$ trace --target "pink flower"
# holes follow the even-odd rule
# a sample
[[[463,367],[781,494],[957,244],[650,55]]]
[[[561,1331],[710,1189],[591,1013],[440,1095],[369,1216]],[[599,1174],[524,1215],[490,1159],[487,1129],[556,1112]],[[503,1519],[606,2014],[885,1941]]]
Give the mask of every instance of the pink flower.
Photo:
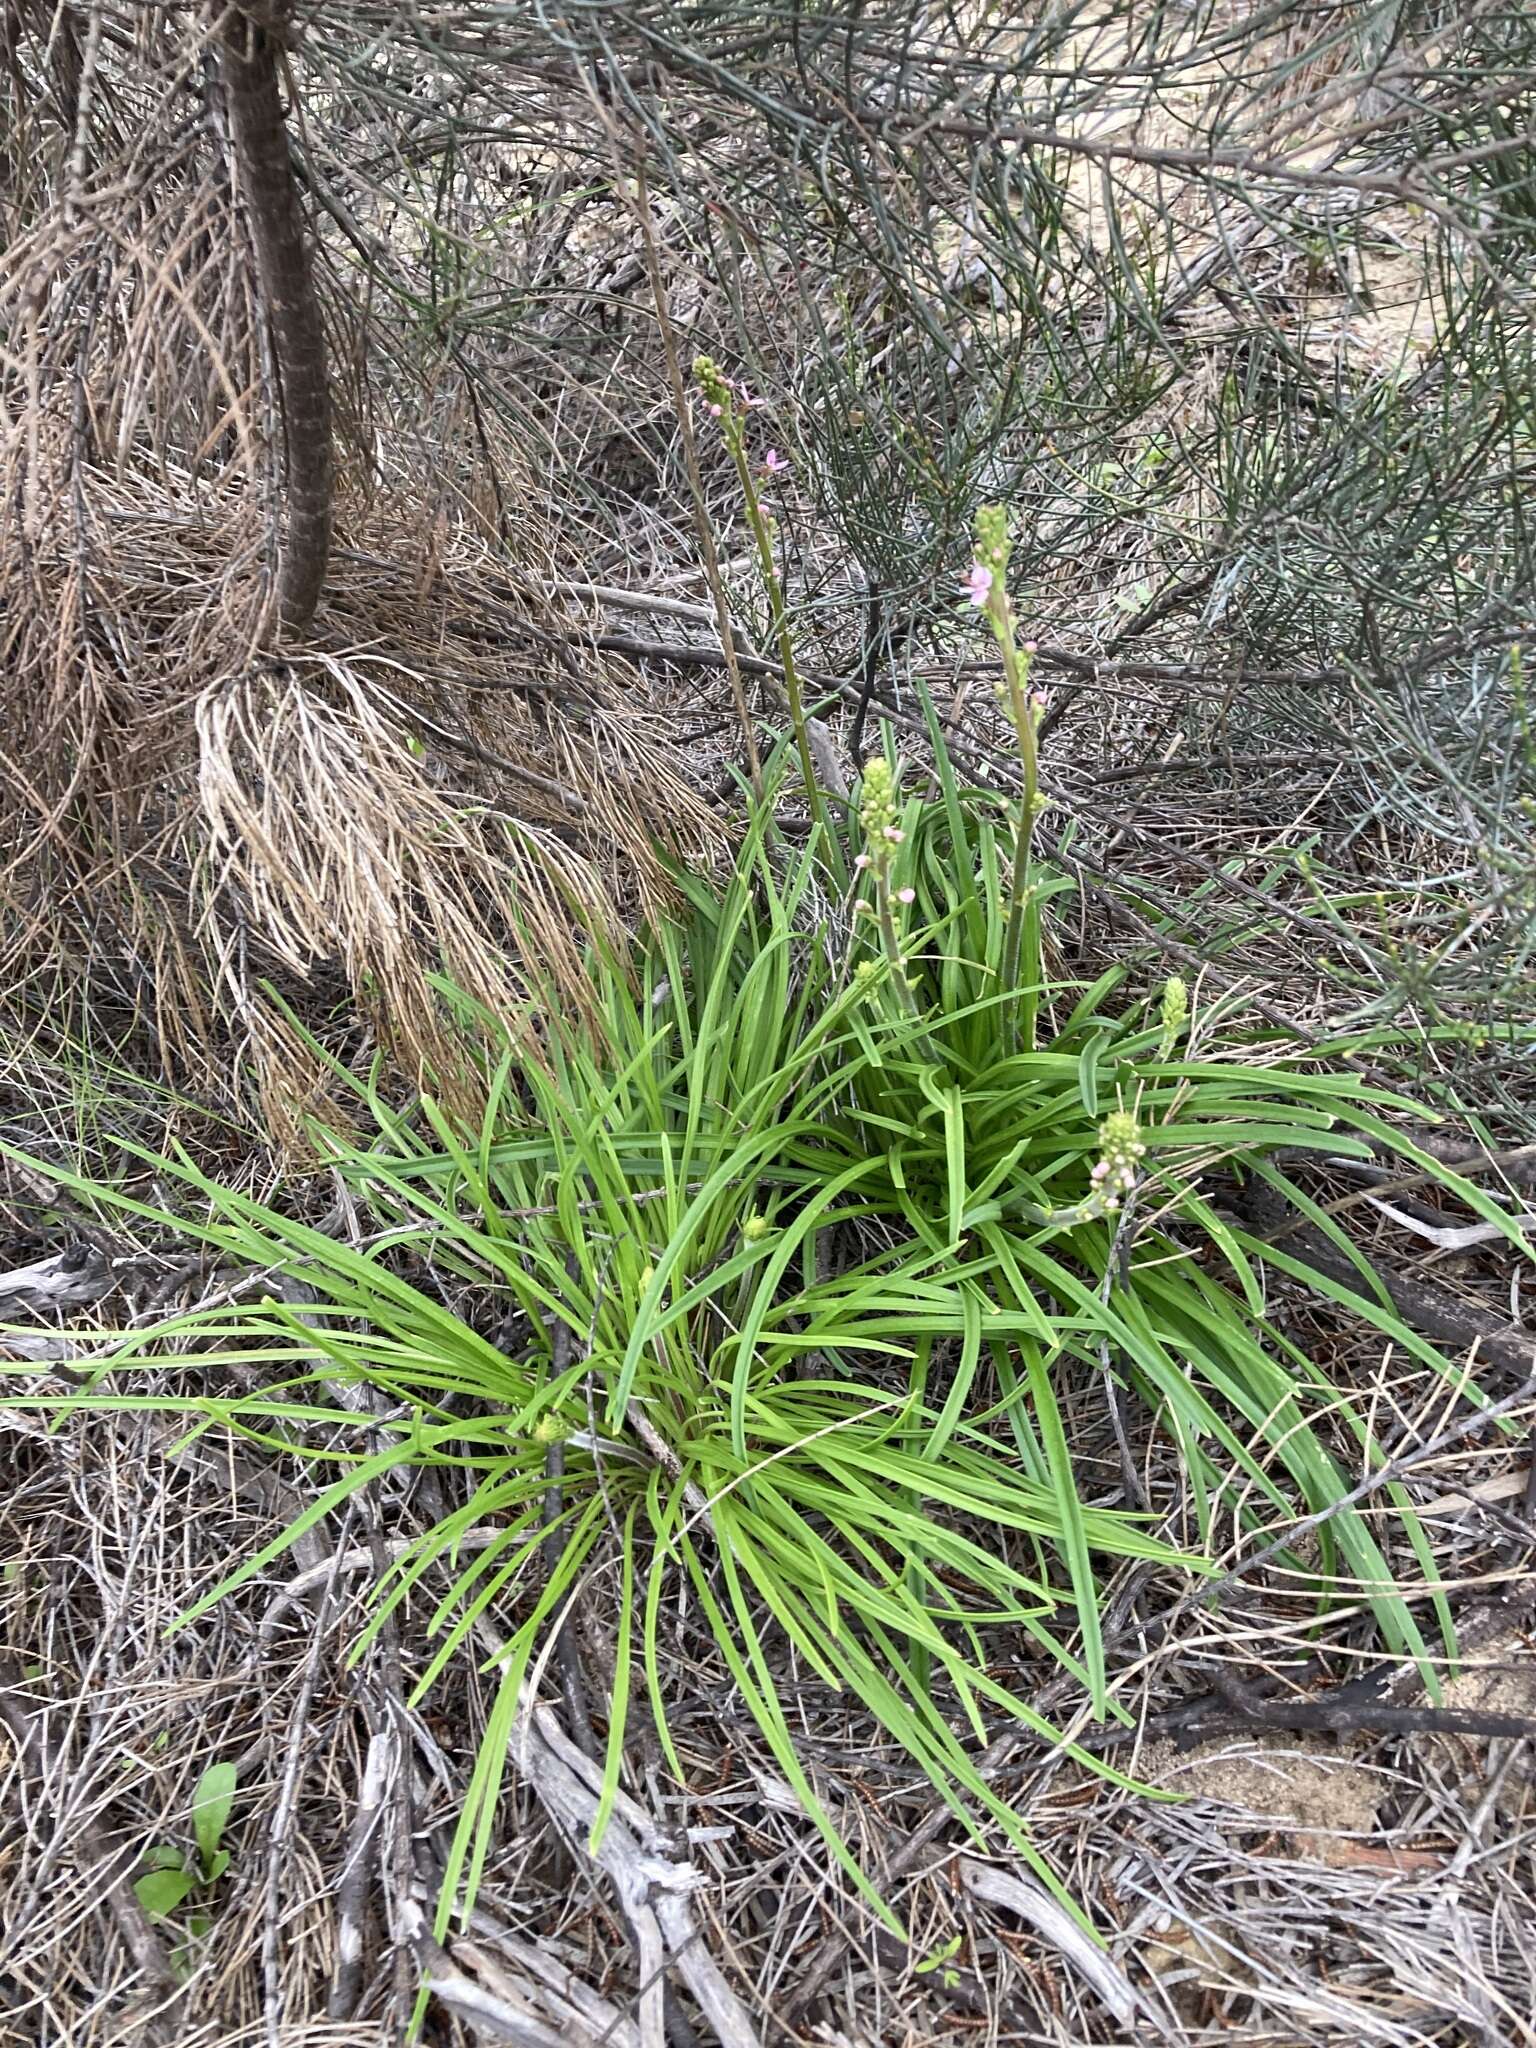
[[[1021,642],[1022,652],[1032,657],[1039,652],[1038,641],[1031,639]]]
[[[861,853],[856,858],[854,862],[855,869],[861,872],[869,868],[872,864],[871,856],[866,853]]]
[[[975,608],[984,608],[990,598],[993,586],[993,572],[980,562],[972,562],[968,576],[961,589]]]
[[[893,844],[901,844],[905,838],[905,834],[903,830],[895,826],[889,826],[884,829],[883,838]]]
[[[710,403],[708,407],[708,411],[711,416],[717,418],[722,416],[723,408],[720,403]]]
[[[769,448],[763,459],[763,470],[770,475],[778,475],[788,471],[791,465],[775,448]]]
[[[1032,715],[1037,718],[1042,717],[1048,708],[1049,702],[1048,694],[1042,690],[1034,690],[1028,693],[1028,708]]]
[[[915,900],[915,888],[907,887],[896,891],[896,900],[903,905],[911,905]]]

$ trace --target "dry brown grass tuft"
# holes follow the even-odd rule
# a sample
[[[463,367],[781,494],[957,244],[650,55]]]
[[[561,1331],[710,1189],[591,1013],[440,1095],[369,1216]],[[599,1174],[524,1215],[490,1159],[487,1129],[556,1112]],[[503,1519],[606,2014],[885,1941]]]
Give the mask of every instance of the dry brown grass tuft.
[[[656,901],[665,887],[656,847],[697,855],[711,839],[710,815],[671,760],[663,727],[632,678],[594,653],[573,651],[467,539],[421,562],[355,549],[341,553],[315,639],[278,657],[261,651],[265,593],[250,512],[238,491],[170,515],[163,481],[81,471],[91,545],[82,561],[78,531],[0,532],[0,588],[9,591],[4,749],[11,788],[0,876],[9,914],[1,971],[31,1005],[86,1005],[150,1029],[164,1066],[206,1075],[217,1067],[231,1025],[247,1037],[265,1075],[282,1036],[256,1024],[264,977],[295,986],[333,967],[395,1055],[452,1086],[451,1036],[431,978],[441,974],[504,1021],[523,1008],[517,958],[532,945],[578,1008],[586,996],[579,927],[613,932],[626,911]],[[361,537],[381,550],[407,527],[376,512]]]
[[[164,1072],[216,1085],[243,1043],[277,1121],[312,1094],[314,1078],[261,988],[270,978],[293,996],[328,975],[408,1071],[460,1083],[433,978],[444,975],[502,1020],[515,1021],[524,1000],[516,962],[531,945],[578,1008],[586,997],[578,930],[609,931],[664,891],[658,847],[690,857],[710,841],[710,815],[679,772],[638,678],[547,615],[535,480],[520,478],[518,531],[493,554],[473,536],[467,500],[421,456],[409,423],[381,428],[373,413],[356,309],[339,289],[327,299],[340,443],[339,546],[312,631],[275,647],[284,427],[218,65],[218,21],[136,15],[131,42],[111,9],[91,14],[71,74],[71,122],[35,121],[24,163],[0,189],[0,748],[0,972],[7,1037],[132,1042]],[[6,95],[47,62],[43,25],[21,10]]]

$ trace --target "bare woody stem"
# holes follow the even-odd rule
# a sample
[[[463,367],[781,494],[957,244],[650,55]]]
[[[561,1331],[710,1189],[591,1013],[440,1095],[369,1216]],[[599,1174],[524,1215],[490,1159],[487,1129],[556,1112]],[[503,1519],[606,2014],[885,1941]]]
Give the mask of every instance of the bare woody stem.
[[[748,521],[759,559],[760,573],[768,599],[790,717],[803,779],[814,822],[819,827],[826,857],[837,862],[837,846],[810,750],[803,694],[782,591],[774,558],[772,542],[739,428],[731,421],[727,436],[743,495]]]
[[[634,215],[640,228],[654,307],[677,418],[707,583],[713,601],[717,631],[743,739],[751,785],[757,803],[762,804],[764,789],[760,758],[711,523],[667,289],[658,251],[648,186],[642,169],[635,177]]]
[[[1024,1050],[1033,1050],[1036,997],[1033,986],[1018,988],[1021,948],[1026,916],[1034,901],[1031,868],[1032,839],[1038,806],[1038,748],[1035,718],[1028,691],[1028,657],[1020,651],[1011,604],[1000,584],[988,611],[1003,659],[1007,711],[1017,737],[1022,769],[1022,796],[1015,827],[1010,898],[1001,965],[1002,981]],[[1032,946],[1031,976],[1034,970]]]
[[[301,636],[310,626],[324,585],[331,542],[335,472],[325,342],[308,237],[294,179],[278,76],[278,49],[288,0],[264,10],[269,27],[237,11],[225,26],[221,62],[236,163],[279,380],[285,440],[285,524],[278,583],[279,614],[284,633]]]

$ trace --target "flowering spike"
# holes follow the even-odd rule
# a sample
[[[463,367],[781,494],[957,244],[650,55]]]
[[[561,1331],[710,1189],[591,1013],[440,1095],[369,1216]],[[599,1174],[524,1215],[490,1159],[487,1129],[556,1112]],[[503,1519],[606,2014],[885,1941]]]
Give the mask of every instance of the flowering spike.
[[[912,1013],[915,1003],[893,905],[907,906],[916,901],[914,888],[892,889],[892,865],[896,850],[907,836],[896,821],[900,815],[900,794],[894,770],[882,754],[872,757],[863,767],[859,816],[866,842],[854,865],[873,886],[873,901],[862,900],[854,905],[855,911],[871,915],[878,924],[880,943],[890,967],[892,982],[903,1005]]]
[[[994,504],[977,509],[975,524],[977,563],[1000,578],[1006,571],[1010,550],[1006,507]]]
[[[723,374],[713,358],[705,354],[701,354],[694,359],[693,371],[695,382],[713,413],[718,416],[726,410],[731,402],[731,383]]]
[[[1110,1191],[1126,1193],[1134,1186],[1139,1162],[1147,1149],[1134,1113],[1118,1110],[1109,1114],[1102,1122],[1099,1133],[1101,1155],[1094,1177]]]
[[[1164,986],[1161,1009],[1161,1037],[1159,1047],[1159,1058],[1167,1058],[1182,1033],[1188,1017],[1189,1007],[1188,987],[1181,976],[1169,976]]]
[[[876,756],[866,763],[863,773],[860,818],[866,837],[871,841],[878,841],[895,827],[897,815],[895,780],[890,766],[883,756]]]

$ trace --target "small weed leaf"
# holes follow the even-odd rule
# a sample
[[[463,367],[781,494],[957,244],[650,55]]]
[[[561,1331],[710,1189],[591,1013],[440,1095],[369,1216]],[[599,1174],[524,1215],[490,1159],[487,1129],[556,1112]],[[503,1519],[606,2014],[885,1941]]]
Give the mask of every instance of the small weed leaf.
[[[192,1812],[194,1830],[202,1861],[206,1881],[210,1882],[228,1866],[229,1856],[220,1851],[220,1844],[231,1811],[238,1783],[235,1764],[223,1762],[211,1765],[202,1774],[194,1794]],[[212,1868],[218,1860],[218,1870]]]
[[[185,1869],[168,1867],[150,1871],[136,1880],[133,1888],[140,1905],[151,1918],[164,1919],[173,1915],[198,1882],[196,1874]]]

